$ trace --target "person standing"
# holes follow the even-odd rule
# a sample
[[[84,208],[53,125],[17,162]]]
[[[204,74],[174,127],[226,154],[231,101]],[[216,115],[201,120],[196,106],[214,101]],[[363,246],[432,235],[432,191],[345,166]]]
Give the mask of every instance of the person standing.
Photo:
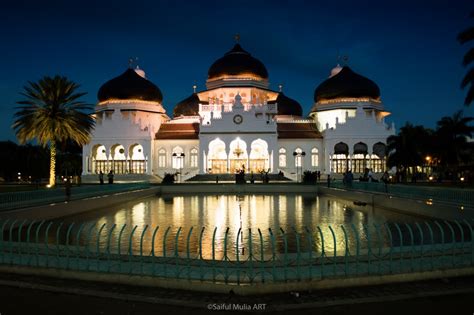
[[[104,183],[104,174],[101,170],[99,174],[99,179],[100,185],[103,185]]]
[[[108,176],[108,182],[109,184],[113,184],[114,174],[113,175],[113,170],[110,170],[110,171],[107,176]]]
[[[71,183],[69,177],[66,179],[65,186],[65,191],[66,197],[66,201],[70,201],[71,193]]]

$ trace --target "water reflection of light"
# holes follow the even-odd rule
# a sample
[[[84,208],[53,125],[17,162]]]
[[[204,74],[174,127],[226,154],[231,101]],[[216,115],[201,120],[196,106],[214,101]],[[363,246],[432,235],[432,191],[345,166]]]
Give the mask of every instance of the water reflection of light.
[[[144,225],[146,224],[144,219],[145,217],[145,203],[143,202],[141,202],[133,206],[132,211],[132,220],[131,224],[134,225]]]

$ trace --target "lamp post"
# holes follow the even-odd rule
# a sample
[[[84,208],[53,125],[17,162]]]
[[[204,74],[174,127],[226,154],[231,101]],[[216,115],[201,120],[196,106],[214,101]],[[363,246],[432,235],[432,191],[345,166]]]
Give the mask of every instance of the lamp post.
[[[172,156],[178,158],[178,162],[179,176],[179,181],[181,184],[182,180],[182,171],[184,164],[184,160],[185,154],[183,153],[173,153]]]
[[[303,158],[306,154],[304,151],[300,152],[299,151],[295,151],[294,150],[293,155],[295,159],[296,172],[297,178],[297,182],[300,182],[298,175],[298,168],[301,167],[302,169],[302,156]],[[301,168],[301,172],[302,174],[302,170]]]

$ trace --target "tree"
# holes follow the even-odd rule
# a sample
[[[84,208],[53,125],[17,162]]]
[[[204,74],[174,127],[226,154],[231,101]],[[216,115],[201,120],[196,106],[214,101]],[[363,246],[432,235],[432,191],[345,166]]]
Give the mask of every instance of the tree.
[[[17,107],[18,111],[14,115],[15,120],[12,126],[20,143],[24,143],[35,139],[39,144],[45,147],[49,145],[50,151],[50,177],[49,184],[51,187],[55,185],[56,145],[69,140],[75,142],[79,145],[85,145],[90,139],[90,134],[94,126],[95,122],[91,114],[93,107],[79,99],[87,93],[77,93],[79,85],[62,76],[57,75],[53,77],[45,76],[37,82],[33,82],[29,81],[24,87],[21,93],[26,99],[16,102],[22,106]]]
[[[449,169],[456,171],[456,169],[465,159],[462,157],[466,156],[465,152],[469,147],[467,139],[471,137],[474,131],[474,127],[470,124],[474,119],[473,117],[464,117],[462,110],[455,112],[450,118],[449,116],[443,117],[437,122],[437,128],[436,133],[438,152],[440,156],[441,163]]]
[[[468,71],[463,80],[461,84],[461,88],[468,88],[467,94],[465,98],[465,105],[467,106],[471,104],[474,100],[474,67],[471,67]],[[474,41],[474,26],[465,30],[458,35],[458,41],[462,44]],[[474,62],[474,49],[472,46],[465,55],[463,60],[463,64],[466,68],[469,65]],[[474,12],[471,12],[470,17],[474,19]]]
[[[432,137],[433,131],[422,126],[414,126],[410,123],[406,123],[405,126],[401,127],[399,133],[396,135],[390,136],[387,140],[388,164],[390,167],[395,166],[406,174],[407,167],[415,167],[424,164],[425,157],[432,151]]]

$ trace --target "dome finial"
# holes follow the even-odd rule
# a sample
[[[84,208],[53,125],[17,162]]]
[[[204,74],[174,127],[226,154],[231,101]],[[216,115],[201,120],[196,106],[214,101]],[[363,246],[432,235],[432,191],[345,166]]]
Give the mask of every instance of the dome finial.
[[[278,86],[279,90],[279,92],[283,92],[283,84],[280,83]]]
[[[197,86],[195,81],[192,87],[193,87],[193,93],[196,93]]]
[[[130,57],[128,61],[128,65],[130,69],[133,69],[134,67],[134,65],[136,65],[138,69],[138,57]]]
[[[234,38],[237,44],[239,43],[240,39],[240,34],[238,33],[237,32],[234,36]]]
[[[342,55],[344,56],[338,55],[338,63],[341,63],[343,67],[347,65],[349,59],[348,55]]]

